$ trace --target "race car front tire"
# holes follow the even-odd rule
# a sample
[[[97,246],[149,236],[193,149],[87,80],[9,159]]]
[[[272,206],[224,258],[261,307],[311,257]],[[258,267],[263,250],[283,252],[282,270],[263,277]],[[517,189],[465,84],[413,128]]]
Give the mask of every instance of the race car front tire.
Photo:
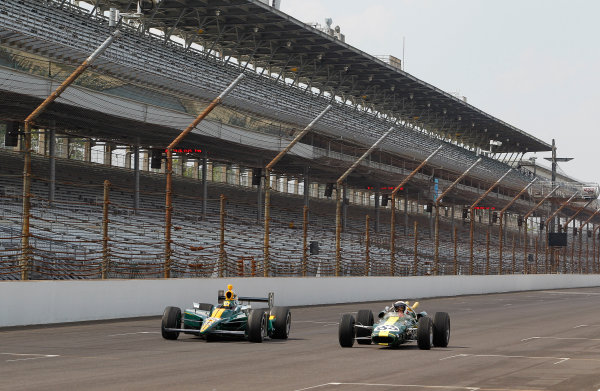
[[[352,347],[354,343],[355,337],[355,318],[350,314],[343,314],[339,326],[339,343],[341,347]]]
[[[373,312],[369,310],[359,310],[357,314],[356,323],[361,325],[368,326],[373,326],[374,322]],[[369,337],[369,339],[356,339],[357,343],[363,345],[370,345],[372,342],[370,338],[372,332],[371,329],[361,328],[363,327],[356,327],[356,338],[362,338]]]
[[[433,325],[433,342],[434,346],[439,347],[447,347],[449,342],[450,334],[450,319],[448,313],[444,312],[436,312],[434,316]]]
[[[424,316],[419,319],[418,323],[417,334],[417,341],[419,349],[426,350],[430,350],[433,344],[433,322],[428,316]]]
[[[291,313],[288,307],[273,307],[271,314],[275,316],[274,327],[272,338],[277,339],[287,339],[290,331],[291,325]]]
[[[266,312],[261,309],[252,309],[248,317],[248,340],[251,342],[259,343],[263,342],[267,329],[267,319]]]
[[[179,331],[168,331],[164,329],[172,328],[179,329],[181,326],[181,312],[180,308],[168,306],[165,309],[162,317],[161,332],[163,338],[170,340],[176,340],[179,335]]]

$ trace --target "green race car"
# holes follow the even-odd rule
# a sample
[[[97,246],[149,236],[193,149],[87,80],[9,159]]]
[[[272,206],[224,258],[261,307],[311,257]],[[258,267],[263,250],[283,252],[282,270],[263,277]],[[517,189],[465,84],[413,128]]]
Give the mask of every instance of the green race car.
[[[162,319],[161,330],[163,338],[171,340],[177,339],[180,333],[191,334],[202,337],[208,341],[220,336],[229,336],[245,338],[252,342],[262,342],[265,338],[282,339],[287,339],[290,331],[291,323],[291,313],[288,307],[273,307],[274,294],[270,292],[268,298],[246,297],[239,297],[232,291],[233,287],[229,284],[226,292],[221,290],[218,294],[218,305],[203,303],[193,303],[193,308],[185,310],[182,317],[180,308],[170,306],[165,308]],[[268,308],[251,309],[250,302],[261,302],[268,303]]]
[[[411,307],[407,302],[397,301],[391,307],[387,307],[379,313],[378,320],[375,324],[373,314],[370,310],[358,310],[356,320],[352,314],[343,314],[339,326],[339,342],[342,347],[352,347],[355,340],[360,344],[368,345],[375,344],[393,347],[397,347],[407,342],[416,341],[420,349],[430,350],[432,346],[439,347],[448,347],[450,335],[450,319],[447,312],[436,312],[433,321],[424,311],[416,314],[415,310],[419,303],[414,303]]]

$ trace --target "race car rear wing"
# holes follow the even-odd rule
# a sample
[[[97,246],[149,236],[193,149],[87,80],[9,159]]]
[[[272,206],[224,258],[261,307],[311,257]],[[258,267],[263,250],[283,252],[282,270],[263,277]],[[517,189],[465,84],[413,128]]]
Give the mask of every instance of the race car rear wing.
[[[237,300],[244,302],[261,302],[268,303],[268,308],[272,308],[274,304],[274,292],[269,292],[268,297],[264,298],[258,297],[249,297],[239,296],[238,295]],[[218,293],[218,303],[221,304],[225,299],[226,301],[225,291],[223,290],[219,290]]]

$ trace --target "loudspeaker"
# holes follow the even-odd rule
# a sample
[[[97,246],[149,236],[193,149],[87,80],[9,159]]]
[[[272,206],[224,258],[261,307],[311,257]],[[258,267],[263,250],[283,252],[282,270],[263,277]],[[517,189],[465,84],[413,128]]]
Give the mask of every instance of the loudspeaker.
[[[497,212],[493,212],[492,217],[492,222],[493,224],[497,222],[498,218],[498,216]]]
[[[587,231],[587,237],[590,238],[592,237],[592,231],[588,230]]]
[[[464,208],[462,212],[462,218],[464,219],[468,218],[469,211],[467,210],[469,209]]]
[[[544,221],[540,221],[540,231],[544,230]]]
[[[262,174],[262,169],[260,168],[253,168],[252,173],[252,185],[255,185],[260,186],[261,182]]]
[[[14,147],[18,146],[18,134],[20,122],[13,121],[11,122],[7,122],[6,126],[6,130],[4,143],[6,147]]]
[[[310,255],[318,255],[319,253],[319,242],[317,241],[311,241],[309,247]]]
[[[550,232],[548,235],[548,245],[551,246],[562,247],[566,247],[567,245],[567,233],[556,233]]]
[[[575,227],[573,227],[573,236],[576,236],[577,234],[577,228]]]
[[[331,197],[332,195],[334,184],[335,183],[327,183],[326,186],[324,196],[327,197]]]
[[[161,169],[162,155],[163,150],[161,149],[152,149],[151,156],[151,168],[157,169]]]
[[[384,194],[382,195],[381,206],[387,206],[389,198],[389,196],[388,194]]]
[[[428,202],[426,206],[426,210],[428,213],[432,213],[434,208],[434,206],[433,202]]]
[[[519,215],[517,219],[517,223],[520,228],[523,224],[523,217]]]

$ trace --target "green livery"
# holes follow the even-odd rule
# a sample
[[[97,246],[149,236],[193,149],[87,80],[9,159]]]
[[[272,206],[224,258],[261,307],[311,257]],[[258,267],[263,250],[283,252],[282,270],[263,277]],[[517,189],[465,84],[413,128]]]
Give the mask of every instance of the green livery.
[[[161,331],[163,338],[171,340],[177,339],[180,333],[191,334],[204,338],[208,341],[220,336],[227,336],[245,338],[252,342],[262,342],[265,338],[282,339],[287,339],[291,328],[291,313],[288,307],[273,307],[274,294],[270,292],[268,298],[246,297],[239,297],[232,291],[232,286],[228,285],[228,291],[218,291],[218,304],[214,305],[205,303],[194,303],[193,308],[185,310],[182,317],[181,309],[176,307],[166,307],[162,318]],[[268,308],[251,309],[250,302],[263,302],[268,304]]]
[[[402,301],[397,301],[391,307],[387,307],[379,313],[378,322],[374,321],[373,313],[369,310],[359,310],[356,317],[351,314],[343,314],[339,326],[339,342],[342,347],[352,347],[355,341],[363,345],[377,344],[392,347],[398,347],[407,342],[416,341],[420,349],[430,350],[432,346],[439,347],[448,347],[450,335],[450,318],[446,312],[436,312],[433,321],[426,312],[415,313],[415,309],[419,303],[415,303],[411,306]]]

